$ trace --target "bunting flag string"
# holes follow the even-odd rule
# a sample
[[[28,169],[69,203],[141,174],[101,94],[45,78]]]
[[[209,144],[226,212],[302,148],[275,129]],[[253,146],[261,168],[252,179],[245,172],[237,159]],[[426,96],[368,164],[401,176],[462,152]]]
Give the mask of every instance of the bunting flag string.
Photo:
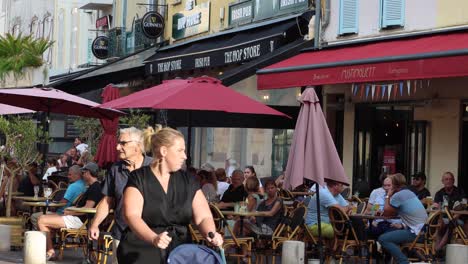
[[[357,97],[362,100],[368,100],[372,101],[385,100],[389,101],[391,100],[396,100],[400,97],[410,97],[415,95],[419,88],[429,87],[430,83],[430,79],[424,80],[405,80],[382,84],[359,83],[355,83],[351,84],[351,92],[353,96]]]

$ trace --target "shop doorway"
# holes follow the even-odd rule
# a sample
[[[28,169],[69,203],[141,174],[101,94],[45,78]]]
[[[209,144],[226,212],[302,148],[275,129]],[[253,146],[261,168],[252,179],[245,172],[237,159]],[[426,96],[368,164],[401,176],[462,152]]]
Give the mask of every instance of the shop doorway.
[[[457,185],[465,190],[468,190],[468,103],[464,103],[462,106],[462,115],[461,136],[460,156],[459,163],[459,170],[458,181]]]
[[[426,126],[425,122],[418,121],[418,122],[413,121],[413,108],[410,106],[382,106],[358,105],[356,108],[356,123],[354,153],[354,163],[353,192],[359,191],[361,196],[368,196],[372,190],[381,186],[379,179],[380,174],[384,172],[391,173],[401,172],[408,177],[413,174],[420,171],[424,171],[425,165]]]

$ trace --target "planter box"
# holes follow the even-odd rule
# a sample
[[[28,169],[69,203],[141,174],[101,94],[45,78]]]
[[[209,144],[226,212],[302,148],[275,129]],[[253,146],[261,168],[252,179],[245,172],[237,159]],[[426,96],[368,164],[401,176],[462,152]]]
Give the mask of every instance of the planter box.
[[[11,227],[11,247],[23,247],[24,239],[24,237],[23,218],[19,217],[0,217],[0,224],[5,225],[10,225]]]
[[[13,76],[13,74],[9,74],[5,79],[0,85],[3,88],[27,87],[31,87],[39,85],[46,85],[49,83],[49,79],[47,65],[42,66],[37,68],[28,67],[24,69],[24,75],[17,80]],[[46,69],[45,74],[43,73]]]

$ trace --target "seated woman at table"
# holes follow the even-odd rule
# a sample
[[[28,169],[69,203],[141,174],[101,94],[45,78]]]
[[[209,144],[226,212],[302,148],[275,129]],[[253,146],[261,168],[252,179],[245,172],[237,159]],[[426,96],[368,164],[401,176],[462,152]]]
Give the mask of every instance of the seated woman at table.
[[[257,210],[257,206],[261,203],[261,199],[258,193],[259,191],[259,185],[258,180],[254,177],[249,177],[245,182],[244,187],[248,195],[247,194],[246,203],[247,201],[246,207],[246,211],[248,212],[252,212]],[[240,227],[240,226],[239,220],[241,219],[237,220],[234,226],[234,230],[233,231],[237,234],[239,233]],[[249,221],[244,219],[245,223]]]
[[[265,189],[267,198],[260,203],[257,208],[257,212],[265,212],[265,216],[250,217],[248,223],[244,227],[244,235],[248,235],[253,233],[265,235],[271,235],[276,227],[279,223],[283,214],[283,206],[282,200],[278,197],[277,186],[274,180],[268,180],[265,184]]]
[[[375,213],[379,214],[383,212],[385,203],[385,197],[390,189],[392,188],[392,182],[390,178],[388,178],[386,174],[382,174],[380,178],[381,184],[382,182],[382,187],[375,189],[371,192],[365,214],[370,214]],[[390,219],[386,220],[380,219],[375,219],[369,227],[369,231],[371,236],[377,237],[382,234],[386,232],[392,231],[403,228],[401,219]],[[376,204],[379,208],[377,212],[373,212],[374,209],[376,209]]]
[[[46,247],[47,253],[46,255],[48,260],[55,258],[55,251],[52,244],[51,233],[54,230],[62,228],[77,229],[81,227],[87,218],[86,214],[68,212],[65,210],[63,215],[53,214],[41,215],[38,220],[38,230],[47,232],[47,243]],[[97,179],[99,169],[97,164],[93,162],[90,162],[81,169],[83,173],[82,176],[83,179],[89,187],[84,194],[83,198],[77,207],[88,208],[94,208],[99,202],[103,196],[100,183]]]
[[[198,178],[200,179],[200,183],[201,189],[206,198],[209,203],[213,202],[215,203],[219,201],[217,193],[217,181],[215,176],[213,172],[211,172],[204,170],[200,170],[197,174]]]

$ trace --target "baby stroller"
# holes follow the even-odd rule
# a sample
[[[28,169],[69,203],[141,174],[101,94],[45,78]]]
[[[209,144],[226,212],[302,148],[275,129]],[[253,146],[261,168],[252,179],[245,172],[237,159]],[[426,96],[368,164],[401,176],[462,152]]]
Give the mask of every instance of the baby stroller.
[[[222,259],[220,255],[215,251],[205,246],[196,244],[182,244],[171,251],[167,260],[167,264],[224,264],[226,263],[225,259]]]

